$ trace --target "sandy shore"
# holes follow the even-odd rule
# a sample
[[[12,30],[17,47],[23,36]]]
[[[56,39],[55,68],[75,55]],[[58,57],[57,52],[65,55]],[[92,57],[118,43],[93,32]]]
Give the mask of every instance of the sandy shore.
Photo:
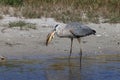
[[[61,39],[57,37],[55,37],[53,41],[47,47],[45,46],[45,42],[47,34],[51,31],[54,25],[57,24],[64,25],[63,23],[57,22],[53,19],[49,18],[45,19],[46,18],[38,19],[23,19],[12,17],[5,17],[5,18],[0,20],[0,30],[2,30],[3,29],[5,24],[7,24],[11,21],[23,20],[27,22],[35,23],[37,27],[37,29],[36,30],[32,30],[32,29],[28,31],[24,30],[19,30],[19,28],[9,28],[4,31],[4,33],[2,32],[0,32],[0,55],[4,56],[8,58],[26,58],[28,55],[29,57],[42,58],[52,56],[66,56],[69,54],[70,40],[68,39]],[[94,37],[94,35],[83,38],[82,39],[81,47],[82,47],[83,52],[84,56],[89,55],[108,54],[120,54],[120,24],[112,24],[104,23],[98,24],[88,23],[90,24],[85,24],[97,31],[97,33]],[[79,52],[79,46],[80,46],[77,41],[78,40],[74,40],[73,51],[73,55],[77,55]]]

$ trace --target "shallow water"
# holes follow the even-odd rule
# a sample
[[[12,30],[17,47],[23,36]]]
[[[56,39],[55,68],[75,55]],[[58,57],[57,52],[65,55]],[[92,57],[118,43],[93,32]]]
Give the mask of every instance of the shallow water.
[[[26,60],[28,59],[20,60],[7,60],[7,62],[4,62],[0,63],[0,80],[120,80],[120,56],[118,55],[102,55],[100,56],[88,57],[84,57],[82,60],[82,67],[80,70],[79,63],[79,59],[77,58],[72,58],[71,61],[70,66],[68,63],[68,59],[64,57],[48,59],[43,59],[45,60],[39,59],[32,59]]]

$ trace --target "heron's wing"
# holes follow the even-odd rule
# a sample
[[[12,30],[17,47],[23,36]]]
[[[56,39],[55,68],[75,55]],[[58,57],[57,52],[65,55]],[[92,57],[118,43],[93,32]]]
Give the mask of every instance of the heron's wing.
[[[76,27],[72,27],[70,31],[74,36],[78,37],[82,37],[87,36],[93,34],[95,34],[95,31],[92,29],[86,26],[82,25],[77,25]]]

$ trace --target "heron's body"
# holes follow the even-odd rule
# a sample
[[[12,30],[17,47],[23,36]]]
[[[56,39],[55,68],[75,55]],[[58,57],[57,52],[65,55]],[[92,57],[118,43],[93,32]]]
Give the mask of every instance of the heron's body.
[[[78,38],[87,36],[93,34],[95,34],[95,31],[90,28],[89,27],[84,25],[77,22],[71,22],[73,23],[69,23],[65,26],[60,26],[56,27],[56,33],[58,37],[69,38]],[[72,35],[71,33],[72,31]]]
[[[92,29],[85,25],[81,24],[77,22],[72,22],[70,23],[69,23],[65,26],[56,25],[52,32],[48,34],[46,42],[46,45],[48,45],[48,43],[52,40],[54,35],[56,34],[58,37],[63,38],[70,38],[71,40],[71,44],[70,51],[69,60],[70,62],[71,52],[72,54],[72,49],[73,39],[76,38],[80,44],[80,38],[83,37],[91,35],[96,33],[96,31]],[[81,65],[82,51],[81,47],[80,50],[80,67]]]

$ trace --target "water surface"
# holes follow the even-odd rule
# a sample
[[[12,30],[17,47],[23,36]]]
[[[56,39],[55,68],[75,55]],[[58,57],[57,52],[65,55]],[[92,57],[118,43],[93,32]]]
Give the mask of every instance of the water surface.
[[[65,57],[60,57],[48,59],[43,59],[45,60],[39,59],[32,59],[14,60],[7,60],[7,62],[4,62],[0,63],[0,80],[120,80],[120,55],[99,55],[101,56],[85,57],[83,58],[82,63],[82,67],[80,70],[79,64],[79,60],[76,56],[76,58],[72,58],[71,61],[70,66],[68,63],[68,59]]]

